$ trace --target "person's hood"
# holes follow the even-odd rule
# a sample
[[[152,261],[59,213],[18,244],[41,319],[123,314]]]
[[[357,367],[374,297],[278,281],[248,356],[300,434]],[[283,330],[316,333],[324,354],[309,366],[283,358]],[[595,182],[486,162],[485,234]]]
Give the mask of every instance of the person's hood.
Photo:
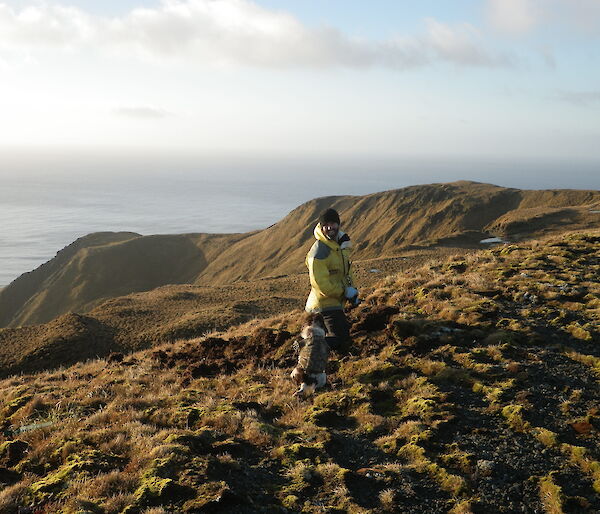
[[[314,236],[317,240],[321,241],[331,247],[335,249],[336,245],[343,249],[351,248],[351,242],[349,237],[344,231],[340,230],[338,232],[337,241],[330,240],[324,235],[322,231],[321,225],[319,222],[314,229]]]

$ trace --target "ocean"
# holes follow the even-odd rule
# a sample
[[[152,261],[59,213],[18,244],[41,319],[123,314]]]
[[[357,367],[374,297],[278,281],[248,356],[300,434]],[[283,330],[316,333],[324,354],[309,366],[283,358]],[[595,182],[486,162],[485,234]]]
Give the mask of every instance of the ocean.
[[[565,175],[557,163],[511,163],[506,161],[451,159],[324,159],[280,158],[212,159],[122,158],[117,157],[93,159],[89,156],[70,159],[60,155],[45,159],[18,158],[14,156],[0,164],[0,287],[49,260],[61,249],[81,236],[97,231],[130,231],[144,234],[190,233],[194,232],[225,233],[243,232],[265,228],[278,221],[299,205],[313,198],[332,195],[361,195],[418,184],[467,180],[492,183],[503,186],[535,189],[558,188],[599,189],[598,166],[586,165]]]

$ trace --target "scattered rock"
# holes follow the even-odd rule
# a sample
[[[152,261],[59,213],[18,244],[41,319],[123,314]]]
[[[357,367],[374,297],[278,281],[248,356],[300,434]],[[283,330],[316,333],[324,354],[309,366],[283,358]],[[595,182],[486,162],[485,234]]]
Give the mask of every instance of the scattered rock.
[[[494,470],[495,466],[494,461],[484,460],[478,460],[476,464],[476,472],[479,476],[483,477],[487,477],[491,476]]]

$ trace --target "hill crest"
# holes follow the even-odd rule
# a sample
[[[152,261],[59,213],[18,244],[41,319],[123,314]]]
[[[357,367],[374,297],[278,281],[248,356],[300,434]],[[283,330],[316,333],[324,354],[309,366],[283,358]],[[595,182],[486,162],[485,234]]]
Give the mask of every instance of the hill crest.
[[[192,283],[205,286],[221,285],[261,278],[304,272],[304,257],[312,241],[312,231],[319,214],[328,206],[342,212],[343,221],[355,243],[354,260],[360,260],[395,256],[408,249],[430,249],[434,247],[481,248],[480,241],[486,237],[497,236],[519,240],[557,232],[598,226],[598,215],[592,212],[600,203],[600,192],[568,190],[526,191],[467,181],[451,183],[415,186],[362,196],[342,196],[317,198],[298,207],[277,223],[265,229],[243,234],[195,234],[148,236],[130,233],[102,233],[86,236],[59,252],[55,258],[31,272],[21,276],[0,292],[0,326],[12,327],[46,322],[69,311],[86,312],[108,299],[169,284]]]

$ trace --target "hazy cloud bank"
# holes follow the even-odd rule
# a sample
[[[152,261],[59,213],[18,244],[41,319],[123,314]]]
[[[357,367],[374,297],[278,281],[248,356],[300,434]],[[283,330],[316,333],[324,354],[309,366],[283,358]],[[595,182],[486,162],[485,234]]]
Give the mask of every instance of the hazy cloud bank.
[[[119,107],[113,112],[118,116],[135,119],[161,119],[170,116],[168,112],[158,109],[150,107]]]
[[[600,35],[600,1],[596,0],[487,0],[486,9],[488,19],[492,25],[503,31],[511,33],[525,33],[544,23],[551,22],[579,30]]]
[[[563,101],[576,105],[581,106],[588,106],[596,103],[600,103],[600,90],[596,90],[594,91],[562,91],[558,94],[558,98]]]
[[[426,20],[423,32],[415,35],[401,35],[383,40],[370,40],[354,38],[332,27],[309,28],[287,12],[266,9],[248,0],[164,0],[158,8],[136,8],[123,17],[107,18],[92,15],[79,9],[58,4],[43,4],[14,9],[0,2],[0,52],[30,55],[42,50],[97,51],[156,60],[183,60],[201,65],[220,66],[245,66],[275,68],[295,67],[314,68],[345,67],[351,68],[382,67],[400,70],[442,62],[459,66],[488,67],[511,65],[512,57],[487,49],[481,33],[470,24],[448,25],[432,19]]]

